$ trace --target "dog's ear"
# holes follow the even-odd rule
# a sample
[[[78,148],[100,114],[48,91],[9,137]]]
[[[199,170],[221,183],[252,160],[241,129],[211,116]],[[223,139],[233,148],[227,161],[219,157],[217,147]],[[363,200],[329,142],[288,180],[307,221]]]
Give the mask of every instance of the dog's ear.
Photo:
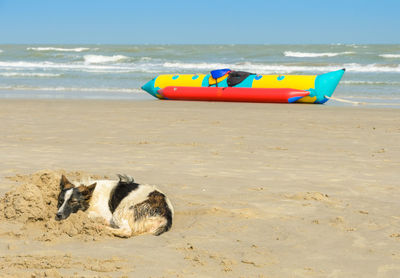
[[[74,186],[63,174],[60,181],[60,189],[63,190],[73,188]]]
[[[90,193],[91,194],[92,194],[97,184],[96,182],[88,186],[87,187],[87,188]]]
[[[85,196],[85,199],[90,199],[92,195],[97,184],[98,183],[94,183],[88,186],[84,186],[82,185],[78,187],[78,189],[82,194],[83,195]]]

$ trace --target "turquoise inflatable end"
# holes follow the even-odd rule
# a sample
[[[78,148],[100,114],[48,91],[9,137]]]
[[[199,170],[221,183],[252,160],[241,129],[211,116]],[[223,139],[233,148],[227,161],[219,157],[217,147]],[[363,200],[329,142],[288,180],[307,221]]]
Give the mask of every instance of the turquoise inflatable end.
[[[345,71],[345,69],[340,69],[342,70],[335,71],[320,75],[317,76],[315,82],[315,89],[311,91],[310,92],[310,96],[313,95],[317,97],[315,103],[320,104],[322,104],[329,100],[324,96],[331,97],[333,93],[341,79]]]
[[[157,94],[158,89],[154,87],[155,83],[155,79],[157,78],[154,78],[148,82],[141,87],[141,89],[142,89],[153,96],[157,98],[159,98]]]

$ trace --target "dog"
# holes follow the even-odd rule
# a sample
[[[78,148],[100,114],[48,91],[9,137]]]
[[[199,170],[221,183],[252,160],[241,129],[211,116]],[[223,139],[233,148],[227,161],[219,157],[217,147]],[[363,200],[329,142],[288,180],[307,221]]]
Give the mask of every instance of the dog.
[[[71,183],[63,174],[60,181],[60,192],[58,198],[57,212],[55,218],[58,221],[63,220],[69,217],[71,213],[75,213],[81,210],[86,212],[90,218],[101,218],[115,236],[127,238],[134,235],[145,234],[152,234],[157,236],[167,231],[171,228],[174,211],[171,203],[167,197],[160,191],[155,186],[135,183],[132,177],[124,175],[118,175],[119,180],[95,180],[91,185],[76,184]]]

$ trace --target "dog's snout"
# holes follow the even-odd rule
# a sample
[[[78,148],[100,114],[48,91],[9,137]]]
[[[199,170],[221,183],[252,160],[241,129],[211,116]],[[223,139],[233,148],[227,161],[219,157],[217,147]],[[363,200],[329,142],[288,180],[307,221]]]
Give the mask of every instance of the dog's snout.
[[[57,213],[55,217],[55,220],[61,220],[62,218],[62,214],[61,213]]]

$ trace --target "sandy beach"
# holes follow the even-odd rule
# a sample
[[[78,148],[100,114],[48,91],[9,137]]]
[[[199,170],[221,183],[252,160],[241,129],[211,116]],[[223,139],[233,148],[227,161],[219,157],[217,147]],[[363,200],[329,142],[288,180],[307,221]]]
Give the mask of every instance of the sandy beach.
[[[56,100],[21,100],[1,99],[0,104],[0,239],[0,277],[400,277],[400,110],[320,105],[146,101]],[[86,176],[116,179],[116,174],[123,173],[133,176],[137,182],[155,184],[170,197],[175,209],[174,223],[170,231],[158,237],[148,235],[123,239],[104,234],[91,226],[73,227],[50,221],[53,194],[42,195],[51,185],[54,191],[62,172],[72,179]],[[28,215],[36,207],[26,206],[23,211],[9,209],[23,206],[21,199],[34,203],[38,195],[42,205],[33,218]]]

